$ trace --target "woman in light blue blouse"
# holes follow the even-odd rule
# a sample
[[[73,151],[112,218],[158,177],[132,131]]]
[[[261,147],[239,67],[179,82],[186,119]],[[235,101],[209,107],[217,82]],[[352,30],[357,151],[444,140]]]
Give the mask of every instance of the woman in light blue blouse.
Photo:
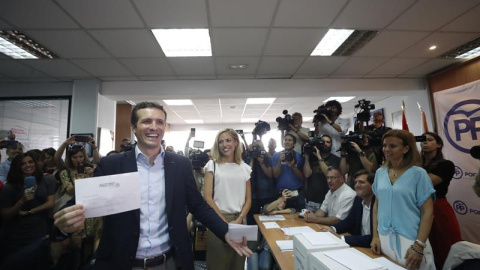
[[[386,161],[385,165],[376,172],[373,188],[377,200],[373,212],[373,236],[371,246],[373,252],[378,254],[381,252],[408,269],[435,269],[432,250],[429,244],[428,239],[433,219],[433,195],[435,191],[428,175],[424,169],[420,167],[421,163],[421,157],[417,149],[414,136],[407,131],[399,130],[392,130],[383,135],[383,151]]]

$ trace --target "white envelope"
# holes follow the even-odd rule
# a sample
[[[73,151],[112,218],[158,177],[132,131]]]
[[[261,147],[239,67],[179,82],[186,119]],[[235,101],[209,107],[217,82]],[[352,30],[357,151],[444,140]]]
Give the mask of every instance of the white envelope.
[[[258,226],[256,225],[249,225],[233,224],[229,224],[229,228],[228,232],[229,236],[230,239],[236,241],[242,241],[244,235],[247,239],[247,241],[257,241],[258,230]]]

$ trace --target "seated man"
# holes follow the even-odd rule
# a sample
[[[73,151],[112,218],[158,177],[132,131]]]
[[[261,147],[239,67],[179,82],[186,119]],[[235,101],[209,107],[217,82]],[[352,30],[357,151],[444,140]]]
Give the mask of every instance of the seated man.
[[[326,178],[330,189],[325,197],[321,207],[314,213],[307,211],[304,218],[307,222],[318,223],[326,225],[333,225],[346,218],[352,207],[356,193],[346,184],[343,176],[339,169],[330,167],[328,169]]]
[[[328,231],[340,237],[338,234],[347,232],[352,235],[344,237],[346,243],[352,246],[370,247],[370,245],[372,238],[372,221],[371,208],[372,210],[375,202],[375,197],[372,190],[372,186],[375,175],[372,173],[369,174],[366,170],[360,170],[355,175],[354,180],[357,196],[354,201],[353,206],[347,218],[330,227],[326,226],[321,227],[321,231]]]

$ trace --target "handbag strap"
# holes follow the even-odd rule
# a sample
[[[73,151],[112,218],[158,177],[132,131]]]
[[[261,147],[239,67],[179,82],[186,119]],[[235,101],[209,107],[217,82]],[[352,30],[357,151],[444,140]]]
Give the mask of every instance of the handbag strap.
[[[214,198],[215,184],[215,175],[216,165],[215,161],[213,161],[214,165],[213,181],[212,186],[212,198]]]

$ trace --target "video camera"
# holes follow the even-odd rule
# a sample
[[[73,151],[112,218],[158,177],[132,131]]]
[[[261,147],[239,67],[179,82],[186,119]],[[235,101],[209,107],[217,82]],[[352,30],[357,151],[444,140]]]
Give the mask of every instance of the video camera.
[[[332,120],[333,116],[333,112],[331,108],[332,107],[327,107],[323,104],[324,105],[321,105],[317,108],[318,109],[313,111],[315,114],[313,118],[313,122],[325,122],[326,120],[325,116]]]
[[[263,150],[261,146],[254,144],[253,144],[251,149],[248,150],[248,157],[252,158],[253,159],[258,158],[260,156],[264,156],[268,153],[264,150]]]
[[[278,122],[278,130],[287,131],[287,132],[290,131],[290,124],[294,125],[293,124],[293,119],[291,115],[289,113],[288,115],[288,110],[283,110],[282,112],[284,116],[282,119],[282,117],[278,117],[276,118],[276,122]]]
[[[10,148],[15,149],[17,148],[19,142],[15,140],[4,140],[0,142],[0,149],[6,148]]]
[[[473,158],[478,159],[480,160],[480,145],[476,146],[474,146],[470,149],[470,153]]]
[[[362,133],[349,131],[349,134],[345,135],[341,144],[340,151],[344,151],[352,153],[356,153],[356,151],[352,145],[351,146],[351,142],[354,142],[362,148],[364,145],[364,140],[367,135]]]
[[[368,122],[370,119],[370,110],[375,109],[375,105],[373,104],[371,104],[371,102],[365,99],[361,99],[363,100],[359,100],[357,105],[355,105],[355,108],[358,109],[359,107],[360,111],[361,112],[357,113],[357,121],[366,122]]]
[[[261,139],[263,135],[270,131],[270,124],[264,121],[259,120],[259,121],[255,123],[255,127],[252,132],[253,138],[255,140],[256,140],[258,135],[260,139]]]
[[[197,149],[192,151],[189,158],[190,158],[192,164],[192,168],[195,170],[199,170],[205,166],[209,160],[210,159],[208,155],[205,151],[203,153],[202,151]]]
[[[119,151],[123,152],[126,152],[132,150],[134,148],[134,144],[130,143],[126,144],[121,144],[120,146],[121,150]]]
[[[325,148],[325,144],[321,137],[317,136],[309,138],[309,141],[305,142],[302,146],[302,154],[308,154],[311,158],[312,156],[316,157],[316,151],[315,147],[317,147],[320,151],[324,146]]]

